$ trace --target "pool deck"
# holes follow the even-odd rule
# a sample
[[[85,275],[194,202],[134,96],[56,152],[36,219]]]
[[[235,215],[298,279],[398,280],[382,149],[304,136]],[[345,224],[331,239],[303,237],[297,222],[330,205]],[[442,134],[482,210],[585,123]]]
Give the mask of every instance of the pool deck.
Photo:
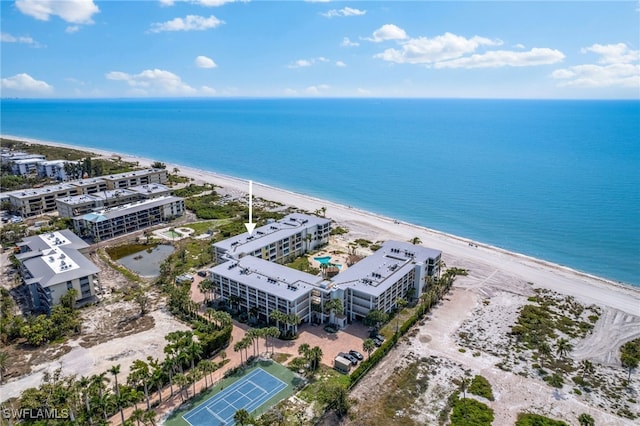
[[[174,241],[183,239],[188,237],[195,232],[193,229],[187,228],[179,228],[167,227],[153,231],[153,235],[159,238],[170,241]],[[179,236],[173,237],[165,234],[172,231]]]

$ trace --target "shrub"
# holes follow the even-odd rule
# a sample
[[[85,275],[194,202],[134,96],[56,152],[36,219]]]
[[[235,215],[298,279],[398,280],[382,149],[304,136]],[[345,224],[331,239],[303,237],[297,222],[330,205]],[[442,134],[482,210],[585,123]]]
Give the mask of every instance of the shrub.
[[[468,390],[472,394],[484,397],[492,401],[495,399],[492,393],[492,389],[490,384],[487,379],[480,375],[476,375],[472,380]]]
[[[569,426],[568,424],[562,421],[552,419],[541,415],[530,413],[519,413],[515,426]]]
[[[451,422],[451,426],[464,426],[471,425],[478,426],[491,425],[494,419],[493,410],[486,405],[474,399],[459,399],[458,395],[454,400],[452,406],[452,412],[450,418]]]

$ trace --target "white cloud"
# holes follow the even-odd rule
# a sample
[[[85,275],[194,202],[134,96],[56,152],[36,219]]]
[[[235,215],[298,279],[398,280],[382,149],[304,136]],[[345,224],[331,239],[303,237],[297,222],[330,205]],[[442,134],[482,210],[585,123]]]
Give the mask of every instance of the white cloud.
[[[18,43],[27,44],[33,47],[41,47],[41,45],[31,37],[27,36],[14,36],[8,33],[0,33],[0,41],[8,43]]]
[[[489,51],[482,54],[476,54],[469,56],[442,62],[438,62],[433,66],[436,68],[494,68],[508,66],[514,67],[533,66],[553,64],[561,61],[566,57],[563,53],[555,49],[543,48],[532,48],[531,50],[523,52],[498,50],[494,51]]]
[[[214,95],[217,93],[216,89],[212,88],[208,86],[202,86],[200,90],[203,95]]]
[[[366,10],[362,10],[346,7],[342,9],[332,9],[327,12],[320,14],[323,16],[328,18],[337,17],[357,16],[361,16],[366,14]]]
[[[624,43],[619,43],[617,44],[611,44],[605,45],[597,44],[581,49],[582,54],[583,53],[593,52],[601,56],[597,63],[604,64],[628,63],[640,60],[640,50],[632,50]]]
[[[360,45],[358,44],[360,43],[351,41],[348,37],[344,37],[341,43],[341,46],[344,47],[355,47]]]
[[[196,66],[200,68],[215,68],[218,66],[217,65],[212,59],[205,56],[200,56],[196,57],[195,62]]]
[[[483,37],[475,36],[471,38],[467,38],[447,32],[448,33],[431,38],[424,37],[414,38],[402,43],[400,49],[393,48],[387,49],[382,53],[374,55],[375,58],[379,58],[389,62],[417,64],[429,64],[437,62],[459,58],[466,54],[474,52],[479,46],[493,46],[503,44],[498,40],[493,40]]]
[[[156,33],[166,31],[201,31],[216,27],[225,23],[213,15],[206,17],[195,15],[188,15],[184,18],[175,18],[172,20],[161,23],[153,23],[150,30],[151,32]]]
[[[327,90],[331,87],[330,86],[326,84],[319,84],[321,85],[311,86],[307,87],[305,90],[306,93],[314,95],[318,95]]]
[[[98,7],[93,2],[93,0],[16,0],[15,5],[23,14],[34,17],[36,19],[44,21],[48,21],[51,16],[57,16],[67,22],[77,24],[93,24],[92,16],[100,11]]]
[[[79,31],[80,27],[76,25],[72,25],[74,26],[68,26],[65,30],[65,32],[71,34],[76,32]]]
[[[386,24],[381,27],[373,32],[373,37],[369,38],[365,38],[365,40],[376,42],[380,42],[390,40],[403,40],[408,38],[406,32],[401,28],[393,24]]]
[[[525,49],[525,45],[521,44],[522,43],[518,43],[514,45],[515,48],[520,49]]]
[[[130,74],[117,71],[113,71],[106,74],[105,77],[110,80],[126,82],[131,89],[132,94],[148,96],[149,95],[189,96],[198,95],[199,91],[183,82],[179,76],[166,70],[156,69],[150,70],[145,70],[138,74]]]
[[[291,64],[287,65],[287,68],[295,69],[296,68],[302,68],[309,67],[319,62],[329,62],[329,59],[324,57],[315,57],[317,58],[305,59],[301,59],[297,60]]]
[[[372,94],[372,92],[366,89],[360,88],[358,88],[357,91],[358,94],[361,95],[368,96]]]
[[[338,67],[346,67],[347,65],[342,61],[336,61],[335,65]]]
[[[45,94],[53,92],[53,87],[44,81],[36,80],[27,73],[21,73],[1,80],[1,85],[2,89],[41,94]]]
[[[159,0],[162,6],[172,6],[179,2],[183,2],[188,3],[195,4],[206,7],[218,7],[228,3],[231,3],[239,1],[243,2],[247,2],[250,0]]]
[[[289,88],[285,88],[284,90],[284,94],[288,96],[296,96],[298,95],[298,91],[294,89]]]
[[[640,86],[640,51],[630,49],[625,43],[603,45],[597,44],[581,49],[581,53],[597,53],[600,57],[597,64],[584,64],[556,70],[550,76],[559,81],[559,86],[568,87],[598,88],[605,87],[628,87],[638,90]]]

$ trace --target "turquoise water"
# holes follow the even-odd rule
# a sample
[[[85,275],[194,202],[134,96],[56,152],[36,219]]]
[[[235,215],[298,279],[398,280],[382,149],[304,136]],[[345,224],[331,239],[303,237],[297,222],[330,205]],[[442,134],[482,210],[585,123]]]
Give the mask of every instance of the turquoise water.
[[[290,99],[276,100],[226,99],[222,100],[74,100],[70,101],[2,100],[1,133],[111,150],[219,172],[276,186],[360,208],[554,262],[621,282],[640,284],[640,101],[454,100],[382,99]]]
[[[327,257],[314,257],[314,261],[315,260],[322,264],[329,264],[330,262],[331,257],[329,256],[325,256]]]

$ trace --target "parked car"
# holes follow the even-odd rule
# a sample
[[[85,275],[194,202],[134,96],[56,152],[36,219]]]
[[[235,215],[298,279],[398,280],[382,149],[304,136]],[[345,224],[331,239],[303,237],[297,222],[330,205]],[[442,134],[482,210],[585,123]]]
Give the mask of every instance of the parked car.
[[[205,277],[207,276],[207,272],[206,270],[202,270],[197,272],[197,275],[201,277]]]
[[[361,361],[362,360],[364,359],[363,355],[359,352],[355,350],[351,350],[350,349],[349,354]]]
[[[353,366],[357,365],[358,361],[353,355],[346,353],[339,353],[338,355],[350,361]]]
[[[375,339],[380,340],[378,341],[384,342],[385,340],[384,336],[383,336],[379,334],[378,333],[375,337]]]
[[[375,337],[372,339],[374,343],[377,347],[383,346],[382,345],[384,341],[379,339],[376,337]]]

